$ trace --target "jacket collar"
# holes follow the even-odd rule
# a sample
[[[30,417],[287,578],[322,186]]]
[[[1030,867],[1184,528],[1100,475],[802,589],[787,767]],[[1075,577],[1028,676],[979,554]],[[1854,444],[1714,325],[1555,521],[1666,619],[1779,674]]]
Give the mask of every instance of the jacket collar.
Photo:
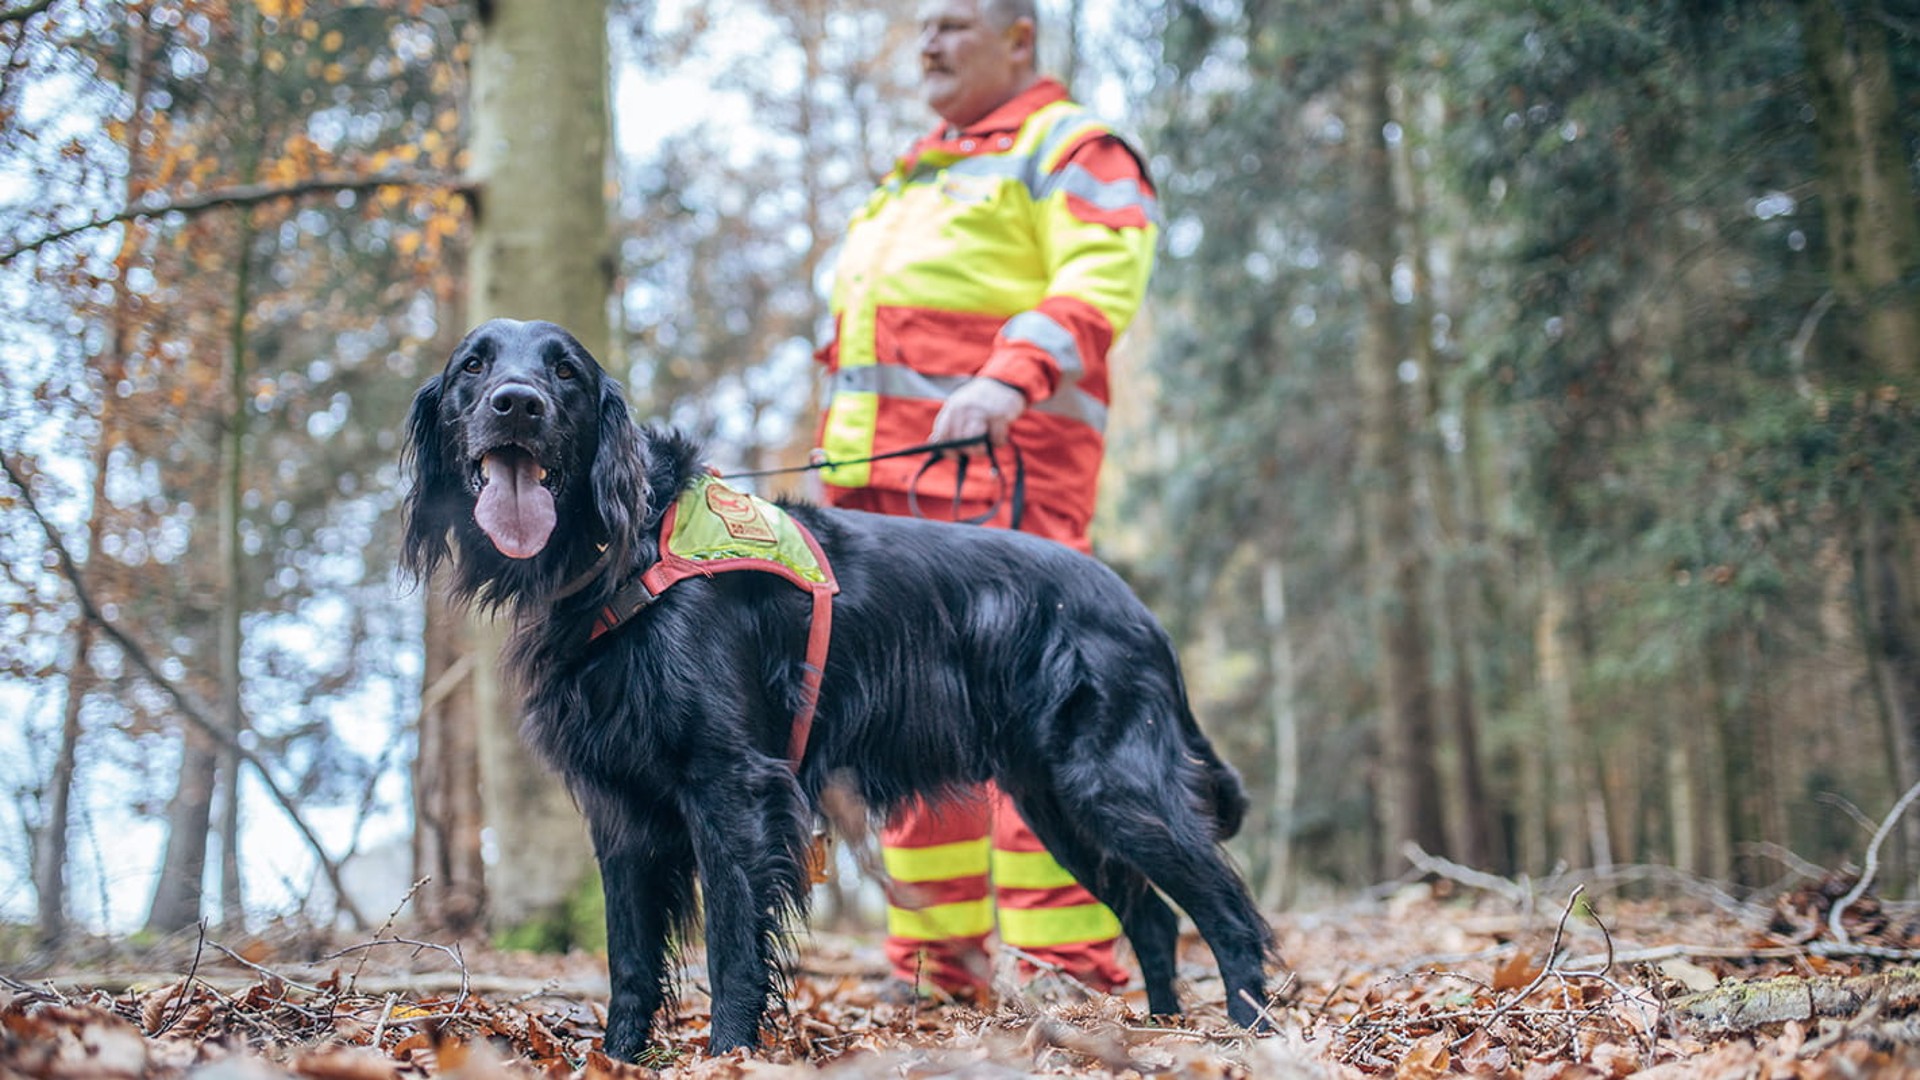
[[[959,130],[941,122],[914,147],[914,156],[924,149],[943,143],[1018,130],[1032,114],[1045,106],[1069,97],[1065,86],[1053,77],[1043,77],[971,125]]]

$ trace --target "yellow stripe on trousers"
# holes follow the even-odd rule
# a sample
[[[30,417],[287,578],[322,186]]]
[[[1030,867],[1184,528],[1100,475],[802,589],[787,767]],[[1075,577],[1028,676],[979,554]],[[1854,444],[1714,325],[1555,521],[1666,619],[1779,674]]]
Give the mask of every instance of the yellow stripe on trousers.
[[[983,897],[977,900],[963,901],[910,910],[888,905],[887,931],[893,937],[917,941],[936,941],[985,935],[994,928],[992,898]]]
[[[911,848],[882,847],[883,861],[888,876],[895,881],[912,882],[940,881],[986,874],[989,868],[989,839],[982,837],[978,839]]]
[[[1104,905],[1094,902],[1068,907],[1024,910],[1003,908],[999,911],[999,929],[1002,940],[1016,948],[1033,949],[1107,940],[1120,936],[1121,927],[1116,916]]]
[[[1078,884],[1075,878],[1058,863],[1050,853],[1045,851],[1021,852],[994,850],[991,854],[991,870],[993,882],[999,887],[1038,889],[1056,888]]]

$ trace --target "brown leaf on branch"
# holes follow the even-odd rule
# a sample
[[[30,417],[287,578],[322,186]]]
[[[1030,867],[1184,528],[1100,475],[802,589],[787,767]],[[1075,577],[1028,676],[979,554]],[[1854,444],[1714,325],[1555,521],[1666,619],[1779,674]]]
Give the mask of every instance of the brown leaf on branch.
[[[1542,967],[1533,963],[1531,951],[1519,950],[1495,967],[1492,983],[1493,989],[1497,991],[1519,990],[1528,986],[1541,974]]]

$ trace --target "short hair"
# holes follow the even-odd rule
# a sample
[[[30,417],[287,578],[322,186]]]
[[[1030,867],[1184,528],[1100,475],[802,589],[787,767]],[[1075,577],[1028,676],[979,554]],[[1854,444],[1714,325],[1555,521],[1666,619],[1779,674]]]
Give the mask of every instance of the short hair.
[[[1012,25],[1020,19],[1024,18],[1033,22],[1037,31],[1039,23],[1035,0],[982,0],[981,12],[996,28],[1003,29]]]

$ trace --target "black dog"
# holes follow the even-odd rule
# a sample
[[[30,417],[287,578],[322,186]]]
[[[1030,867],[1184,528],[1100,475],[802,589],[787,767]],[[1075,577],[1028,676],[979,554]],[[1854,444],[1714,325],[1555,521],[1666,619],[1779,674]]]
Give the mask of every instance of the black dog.
[[[568,333],[551,323],[496,320],[475,328],[413,400],[404,565],[421,578],[451,560],[457,596],[514,614],[507,661],[525,693],[527,738],[564,777],[587,818],[604,879],[612,981],[606,1052],[630,1060],[647,1045],[654,1016],[670,992],[669,952],[693,920],[695,874],[703,885],[712,1010],[711,1053],[758,1044],[762,1020],[781,981],[785,924],[807,908],[806,856],[822,785],[843,774],[875,812],[988,779],[998,781],[1057,860],[1116,912],[1139,960],[1153,1013],[1175,1014],[1176,916],[1160,893],[1192,916],[1221,965],[1230,1017],[1249,1028],[1261,1022],[1272,932],[1216,843],[1237,830],[1247,805],[1241,783],[1194,724],[1168,637],[1120,579],[1095,560],[1028,534],[801,506],[786,509],[816,537],[840,583],[812,738],[796,772],[787,759],[794,718],[807,702],[808,594],[769,573],[727,573],[684,580],[614,631],[594,636],[598,615],[658,554],[661,517],[702,467],[684,437],[634,427],[618,386]]]

